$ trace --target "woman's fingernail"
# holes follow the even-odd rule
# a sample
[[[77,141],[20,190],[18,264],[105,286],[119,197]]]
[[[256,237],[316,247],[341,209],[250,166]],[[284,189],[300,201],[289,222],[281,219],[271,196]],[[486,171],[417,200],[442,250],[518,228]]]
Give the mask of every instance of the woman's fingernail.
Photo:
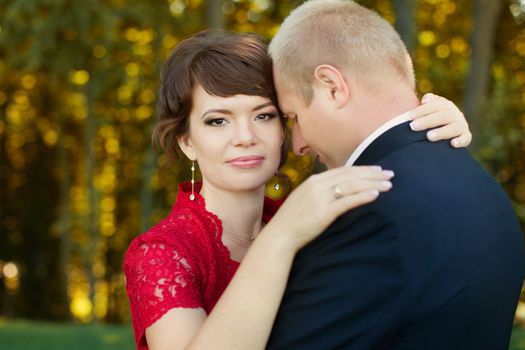
[[[389,170],[383,170],[383,174],[388,177],[390,178],[394,177],[395,173],[393,171]]]
[[[378,196],[379,195],[379,191],[375,190],[371,190],[373,191],[369,191],[368,190],[367,195],[373,198]]]
[[[428,102],[433,98],[435,98],[435,95],[431,93],[428,93],[424,95],[421,101],[422,104],[423,102],[423,104]]]
[[[427,134],[427,138],[432,141],[434,141],[435,140],[437,136],[435,132],[433,131],[429,131]]]
[[[389,181],[382,181],[381,186],[382,184],[382,187],[386,189],[390,189],[392,187],[392,183]]]
[[[413,131],[417,131],[417,129],[420,123],[416,121],[414,121],[410,123],[410,126]]]
[[[455,147],[459,147],[459,141],[455,139],[451,141],[452,145]]]
[[[377,165],[376,166],[372,166],[372,168],[373,170],[382,171],[382,167]]]

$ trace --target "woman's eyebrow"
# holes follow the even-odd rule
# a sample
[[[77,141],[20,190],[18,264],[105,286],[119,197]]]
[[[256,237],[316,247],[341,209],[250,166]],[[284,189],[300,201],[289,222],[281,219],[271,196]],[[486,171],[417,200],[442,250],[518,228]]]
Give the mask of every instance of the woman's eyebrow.
[[[231,115],[233,114],[233,112],[229,110],[225,109],[211,109],[209,110],[208,110],[202,114],[201,119],[202,119],[208,114],[213,113],[217,113]]]
[[[209,110],[208,110],[202,114],[201,119],[205,117],[207,114],[214,113],[219,113],[228,115],[232,115],[234,113],[230,110],[224,109],[211,109]],[[273,104],[271,101],[256,106],[252,109],[252,113],[254,111],[256,111],[269,106],[273,106]]]
[[[273,103],[270,101],[271,102],[267,102],[263,104],[257,106],[252,109],[252,111],[256,111],[266,107],[269,106],[273,106]]]

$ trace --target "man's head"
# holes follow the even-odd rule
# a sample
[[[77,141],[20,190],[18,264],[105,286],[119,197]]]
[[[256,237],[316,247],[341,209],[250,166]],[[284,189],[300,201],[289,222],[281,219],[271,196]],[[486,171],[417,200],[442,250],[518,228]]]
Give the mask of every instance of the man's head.
[[[298,119],[293,131],[295,153],[303,153],[301,149],[312,148],[328,166],[342,165],[353,150],[366,136],[358,129],[361,123],[367,123],[365,105],[369,105],[373,96],[382,96],[394,86],[402,85],[410,90],[414,89],[414,76],[411,62],[405,46],[391,25],[376,13],[348,0],[311,0],[296,8],[284,22],[269,46],[269,52],[274,65],[274,77],[282,110],[290,117]]]

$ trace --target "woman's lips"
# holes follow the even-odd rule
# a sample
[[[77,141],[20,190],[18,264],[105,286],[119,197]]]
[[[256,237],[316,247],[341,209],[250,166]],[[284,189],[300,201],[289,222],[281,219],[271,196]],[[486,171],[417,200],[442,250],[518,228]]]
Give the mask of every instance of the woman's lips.
[[[242,157],[238,157],[227,161],[227,163],[235,167],[240,168],[245,168],[245,169],[258,167],[262,164],[265,158],[261,156],[246,156]]]

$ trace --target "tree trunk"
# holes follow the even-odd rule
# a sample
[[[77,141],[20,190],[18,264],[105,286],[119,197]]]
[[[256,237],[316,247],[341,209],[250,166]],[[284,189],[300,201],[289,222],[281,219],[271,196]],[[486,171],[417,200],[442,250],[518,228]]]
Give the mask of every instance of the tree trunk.
[[[156,168],[156,155],[152,147],[149,147],[145,154],[140,175],[141,179],[140,200],[141,208],[140,219],[141,232],[145,232],[152,225],[153,199],[152,190],[150,185],[152,177]]]
[[[410,53],[414,52],[416,40],[415,42],[416,25],[414,20],[416,7],[416,0],[392,0],[392,3],[396,17],[395,27],[407,47],[407,48]]]
[[[477,134],[480,116],[484,103],[485,103],[489,85],[491,61],[497,21],[500,15],[502,8],[502,0],[476,0],[475,5],[474,22],[473,31],[471,37],[471,52],[469,73],[465,83],[464,102],[463,111],[468,120],[473,135]],[[476,137],[470,148],[476,150]]]
[[[89,82],[86,88],[86,94],[87,100],[86,104],[87,116],[86,120],[85,143],[86,180],[88,195],[88,199],[89,211],[86,217],[87,221],[85,226],[87,231],[89,242],[86,253],[84,257],[85,269],[87,276],[89,287],[88,299],[94,304],[96,278],[95,278],[92,268],[96,254],[96,251],[99,239],[98,228],[98,192],[94,184],[95,168],[96,164],[95,159],[94,144],[97,128],[97,121],[92,109],[93,100],[93,82]],[[94,312],[94,305],[92,311],[92,320],[97,321]]]
[[[155,171],[157,168],[157,155],[152,145],[149,145],[144,156],[140,174],[140,206],[141,210],[140,215],[140,226],[141,232],[145,232],[153,224],[152,219],[154,200],[153,192],[151,186],[151,180]],[[161,36],[157,36],[152,45],[155,52],[161,51],[162,43]],[[161,32],[160,26],[156,26],[156,33]],[[148,136],[152,134],[152,128],[148,128]],[[160,67],[162,62],[158,61],[155,67]],[[156,70],[154,74],[158,76],[160,71]],[[155,99],[155,105],[158,103]]]
[[[223,29],[224,27],[224,18],[222,10],[222,0],[207,0],[206,3],[207,7],[206,12],[206,23],[208,28],[212,28]]]
[[[61,305],[65,306],[64,315],[67,320],[71,320],[71,314],[69,310],[68,280],[70,257],[71,248],[70,229],[71,217],[69,193],[71,187],[70,168],[69,156],[64,143],[64,137],[65,133],[64,128],[65,121],[62,119],[60,134],[58,144],[58,157],[59,167],[61,171],[60,186],[60,195],[58,223],[58,227],[60,240],[59,261],[59,270],[60,276],[59,280],[61,284]]]

